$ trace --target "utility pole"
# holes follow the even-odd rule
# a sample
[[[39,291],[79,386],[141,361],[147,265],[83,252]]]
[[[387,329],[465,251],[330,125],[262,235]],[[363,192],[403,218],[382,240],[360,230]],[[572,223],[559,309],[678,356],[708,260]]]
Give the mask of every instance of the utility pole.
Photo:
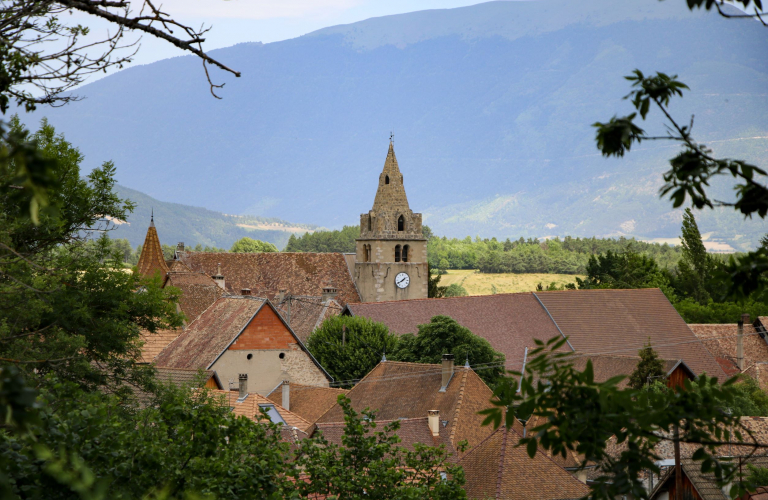
[[[679,430],[679,426],[675,424],[674,429],[674,442],[675,476],[675,500],[683,500],[683,485],[680,458]]]

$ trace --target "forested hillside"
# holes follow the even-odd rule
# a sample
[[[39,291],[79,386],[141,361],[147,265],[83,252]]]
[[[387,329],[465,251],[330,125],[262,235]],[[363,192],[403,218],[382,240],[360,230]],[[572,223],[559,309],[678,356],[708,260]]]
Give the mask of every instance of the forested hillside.
[[[269,44],[242,44],[212,52],[242,73],[242,78],[221,77],[223,100],[213,99],[195,57],[179,57],[125,70],[76,90],[87,99],[66,110],[46,109],[24,118],[31,123],[46,115],[66,137],[82,149],[88,168],[113,159],[120,183],[157,198],[232,214],[249,214],[338,228],[371,206],[391,129],[396,129],[395,147],[411,205],[439,235],[509,238],[623,236],[647,239],[676,236],[683,215],[657,196],[662,173],[675,150],[662,143],[647,143],[622,159],[603,159],[595,147],[593,123],[628,111],[626,75],[636,68],[677,74],[692,90],[671,109],[685,124],[695,114],[695,137],[711,146],[719,157],[739,158],[765,167],[768,156],[767,37],[758,22],[734,22],[703,10],[690,11],[683,1],[633,0],[544,0],[485,3],[464,8],[426,11],[378,18],[322,30],[298,38]],[[762,231],[728,209],[700,215],[701,230],[739,250],[754,248]],[[717,197],[726,199],[733,194],[728,184],[716,187]],[[199,243],[230,246],[216,239],[204,240],[201,232]],[[664,132],[655,117],[648,130]],[[281,245],[278,237],[255,236]]]

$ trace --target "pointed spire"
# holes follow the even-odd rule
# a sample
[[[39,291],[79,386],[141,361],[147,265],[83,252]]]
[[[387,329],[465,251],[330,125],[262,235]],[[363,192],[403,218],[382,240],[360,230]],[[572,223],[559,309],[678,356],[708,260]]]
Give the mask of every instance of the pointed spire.
[[[404,187],[403,176],[400,171],[394,150],[393,140],[391,136],[388,151],[383,169],[380,175],[377,193],[374,202],[373,209],[375,212],[396,211],[402,213],[410,210]]]
[[[149,277],[159,272],[161,276],[164,280],[169,270],[164,257],[156,228],[154,224],[153,209],[151,219],[137,267],[138,272],[143,276]]]
[[[466,358],[464,367],[466,368],[470,368],[469,360],[468,357],[468,353]]]

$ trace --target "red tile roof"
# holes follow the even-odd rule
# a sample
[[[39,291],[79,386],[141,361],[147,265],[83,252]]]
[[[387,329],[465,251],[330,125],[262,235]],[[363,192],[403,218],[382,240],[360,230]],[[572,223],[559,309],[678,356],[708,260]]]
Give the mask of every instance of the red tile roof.
[[[597,355],[593,356],[575,354],[572,360],[575,369],[582,371],[586,368],[587,361],[592,361],[595,382],[604,382],[615,376],[625,376],[624,380],[619,383],[618,387],[623,388],[627,387],[629,383],[629,377],[635,369],[640,358],[636,356],[611,356]],[[662,360],[664,364],[664,371],[665,375],[670,375],[672,370],[677,367],[681,360]]]
[[[739,373],[737,361],[737,353],[738,331],[736,322],[731,324],[689,324],[688,326],[716,358],[728,377]],[[755,327],[750,324],[744,324],[743,329],[744,366],[746,374],[751,376],[763,385],[765,381],[760,379],[765,377],[761,372],[768,372],[768,366],[759,366],[768,362],[768,344],[758,333]]]
[[[185,331],[170,344],[155,358],[155,362],[158,366],[175,368],[208,369],[221,353],[234,341],[251,319],[267,301],[257,297],[227,296],[219,299],[202,314],[189,324]]]
[[[584,497],[589,494],[589,488],[553,461],[540,448],[533,459],[529,458],[525,447],[517,447],[521,436],[516,430],[501,427],[461,458],[459,463],[464,469],[466,480],[465,489],[469,498],[475,499],[546,500],[574,499]]]
[[[137,266],[138,272],[143,276],[150,277],[159,272],[161,280],[164,280],[168,269],[163,254],[157,231],[152,220],[148,229]]]
[[[403,418],[421,418],[427,416],[429,410],[439,410],[441,422],[450,430],[450,441],[455,447],[459,441],[467,440],[471,448],[492,432],[490,427],[481,425],[484,418],[476,413],[481,410],[490,407],[492,392],[473,370],[457,366],[445,392],[439,392],[442,385],[441,365],[386,361],[380,363],[349,391],[347,395],[356,411],[369,408],[377,411],[377,420],[391,420]],[[318,419],[317,424],[344,422],[343,411],[337,403]]]
[[[261,415],[260,413],[261,405],[273,405],[285,422],[288,427],[294,427],[305,433],[311,431],[313,427],[312,424],[294,413],[287,410],[264,397],[256,393],[249,393],[244,400],[239,401],[239,395],[238,391],[215,390],[211,391],[214,395],[223,396],[227,404],[232,408],[234,413],[239,416],[241,415],[258,422],[257,415]]]
[[[489,341],[493,348],[505,354],[507,368],[520,370],[526,347],[534,348],[534,339],[545,341],[561,334],[545,311],[531,293],[518,293],[436,299],[424,299],[370,303],[347,304],[347,309],[355,316],[363,316],[385,324],[395,334],[417,333],[418,325],[429,323],[432,317],[439,315],[448,315],[460,324]]]
[[[342,394],[346,394],[350,391],[344,389],[320,387],[303,385],[294,383],[289,383],[290,397],[289,405],[290,410],[308,421],[313,423],[329,409],[336,404],[338,396]],[[282,394],[282,385],[278,385],[271,393],[267,395],[267,398],[279,405],[283,405]]]
[[[238,295],[245,288],[250,289],[252,294],[273,299],[277,296],[280,290],[286,290],[293,295],[302,296],[322,296],[322,288],[331,284],[338,289],[337,302],[342,305],[360,301],[360,297],[348,268],[343,253],[222,253],[198,252],[178,252],[179,258],[191,269],[211,276],[217,275],[219,263],[227,291]]]
[[[724,374],[712,355],[691,331],[664,295],[659,289],[633,289],[629,290],[578,290],[535,293],[562,332],[568,336],[570,342],[578,352],[590,354],[634,355],[650,341],[660,357],[667,359],[681,359],[698,375],[704,372],[723,379]]]
[[[219,298],[226,293],[216,283],[213,279],[203,273],[186,271],[187,272],[176,272],[170,271],[167,275],[164,286],[172,286],[180,289],[181,295],[179,302],[179,307],[186,317],[188,322],[192,321],[215,302]]]
[[[182,333],[182,329],[165,329],[159,330],[153,333],[143,329],[140,333],[141,340],[143,344],[141,348],[141,357],[140,362],[145,363],[150,363],[154,361],[155,357]]]
[[[410,418],[396,419],[400,424],[400,428],[396,433],[402,442],[398,445],[412,451],[416,443],[436,447],[444,444],[447,452],[452,454],[448,461],[457,461],[456,451],[451,443],[448,429],[440,424],[439,436],[433,436],[428,424],[428,417],[421,418]],[[338,422],[334,423],[316,423],[316,431],[322,431],[324,437],[331,443],[341,446],[343,433],[346,426],[346,422]],[[380,432],[388,424],[396,420],[382,420],[376,419],[377,426],[372,432]]]
[[[316,328],[320,326],[325,319],[332,316],[338,315],[343,309],[340,304],[333,299],[327,299],[323,301],[322,297],[300,296],[292,296],[275,305],[283,318],[300,339],[303,343]]]

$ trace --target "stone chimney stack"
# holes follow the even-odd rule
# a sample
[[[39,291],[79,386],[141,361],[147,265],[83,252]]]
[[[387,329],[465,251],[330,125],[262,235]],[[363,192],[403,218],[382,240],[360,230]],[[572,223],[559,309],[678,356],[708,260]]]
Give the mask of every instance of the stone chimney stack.
[[[221,273],[221,265],[219,262],[216,275],[212,276],[212,278],[216,283],[222,290],[225,290],[225,281],[224,277]]]
[[[290,384],[288,380],[284,380],[282,384],[282,405],[285,409],[290,411]]]
[[[243,399],[248,395],[247,384],[248,375],[246,374],[239,374],[239,399]]]
[[[439,410],[428,410],[428,425],[433,437],[439,437],[439,427],[440,423],[439,418],[440,413]]]
[[[744,351],[743,344],[744,324],[743,320],[739,320],[737,324],[737,364],[740,371],[743,371],[744,367]],[[749,317],[747,314],[747,318]]]
[[[177,245],[176,251],[179,252],[184,252],[185,250],[185,246],[184,242],[178,242]]]
[[[287,291],[288,290],[282,289],[280,290],[279,291],[277,297],[278,304],[282,304],[282,303],[285,299]]]
[[[322,289],[322,302],[324,303],[331,299],[333,299],[337,296],[338,290],[334,287],[332,285],[328,285]]]
[[[449,384],[454,372],[454,354],[443,354],[442,359],[442,385],[439,392],[445,392]]]

